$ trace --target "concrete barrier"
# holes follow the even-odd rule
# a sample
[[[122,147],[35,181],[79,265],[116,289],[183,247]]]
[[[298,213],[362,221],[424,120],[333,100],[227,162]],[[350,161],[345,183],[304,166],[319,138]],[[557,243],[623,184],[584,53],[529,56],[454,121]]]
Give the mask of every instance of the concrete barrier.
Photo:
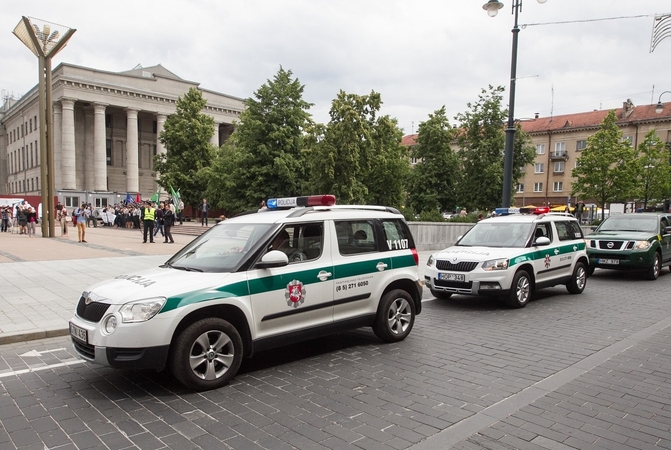
[[[418,251],[433,250],[440,250],[448,247],[454,244],[460,236],[464,234],[473,227],[474,223],[431,222],[407,222],[414,237],[416,247]],[[583,234],[586,236],[592,233],[591,227],[587,226],[582,226]]]

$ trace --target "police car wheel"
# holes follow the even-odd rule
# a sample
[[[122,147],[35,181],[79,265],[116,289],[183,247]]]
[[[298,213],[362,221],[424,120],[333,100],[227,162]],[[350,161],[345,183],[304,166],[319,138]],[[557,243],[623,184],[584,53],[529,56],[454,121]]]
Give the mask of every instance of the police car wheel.
[[[582,293],[585,288],[586,284],[587,275],[587,271],[583,262],[577,262],[575,266],[573,274],[570,280],[566,285],[567,291],[571,294],[578,294]]]
[[[415,306],[412,297],[405,290],[397,289],[386,293],[380,301],[376,317],[373,326],[373,330],[378,338],[386,342],[397,342],[403,340],[410,332],[413,326],[415,318]]]
[[[452,295],[452,293],[440,291],[436,291],[432,289],[430,289],[431,294],[436,298],[439,299],[445,300],[449,299]]]
[[[658,278],[661,271],[661,259],[659,253],[655,252],[654,260],[652,265],[648,270],[646,274],[646,279],[649,280],[655,280]]]
[[[532,292],[532,283],[528,273],[524,270],[521,270],[516,273],[512,283],[509,295],[506,300],[507,305],[514,308],[522,308],[529,302]]]
[[[237,372],[240,366],[242,358],[242,340],[236,328],[228,322],[219,318],[206,318],[194,323],[181,332],[174,343],[174,354],[171,360],[171,370],[176,379],[185,386],[198,391],[218,388],[227,384]]]

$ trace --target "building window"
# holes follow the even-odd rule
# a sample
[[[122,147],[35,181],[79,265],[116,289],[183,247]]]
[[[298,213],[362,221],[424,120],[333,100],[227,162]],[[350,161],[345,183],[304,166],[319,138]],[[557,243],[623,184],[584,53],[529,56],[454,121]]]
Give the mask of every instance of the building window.
[[[521,183],[517,185],[517,193],[524,193],[524,185],[525,184]]]
[[[32,122],[32,118],[30,118],[29,121],[29,130],[32,134],[32,127],[33,129]]]
[[[587,145],[587,141],[585,140],[578,140],[576,144],[576,151],[580,152],[581,151],[585,149]]]
[[[563,182],[559,181],[560,182],[554,182],[553,185],[553,192],[562,192],[563,190]]]
[[[34,167],[33,149],[33,145],[34,144],[30,143],[30,167]]]
[[[112,140],[107,138],[106,143],[106,164],[109,166],[113,165],[112,164]]]
[[[543,192],[543,183],[541,182],[535,182],[534,185],[533,191],[536,192]]]
[[[40,165],[39,153],[37,144],[37,140],[35,140],[35,146],[36,164]]]
[[[554,173],[563,173],[564,171],[564,167],[565,163],[563,161],[559,161],[554,163]]]
[[[111,114],[105,114],[105,124],[106,128],[112,128],[112,118]]]
[[[536,147],[536,151],[537,155],[541,155],[545,154],[545,144],[537,144]]]
[[[153,134],[157,134],[157,121],[154,120],[153,123],[153,128],[152,126]]]
[[[411,165],[416,165],[417,163],[417,159],[416,157],[412,157],[411,160]]]
[[[544,173],[544,163],[536,163],[535,166],[535,173]]]
[[[633,145],[633,136],[627,135],[629,136],[623,136],[623,141],[627,141],[631,144]]]
[[[68,207],[77,207],[80,205],[79,198],[78,196],[68,196],[64,197],[65,206]]]
[[[565,142],[556,142],[555,145],[554,156],[563,156],[567,153],[566,152]]]

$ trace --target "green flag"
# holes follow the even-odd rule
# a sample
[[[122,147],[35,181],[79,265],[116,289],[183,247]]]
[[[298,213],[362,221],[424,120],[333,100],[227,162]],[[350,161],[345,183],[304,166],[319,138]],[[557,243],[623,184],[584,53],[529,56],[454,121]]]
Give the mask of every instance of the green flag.
[[[159,190],[154,194],[152,196],[150,200],[153,202],[157,203],[159,201],[160,197],[160,187]]]

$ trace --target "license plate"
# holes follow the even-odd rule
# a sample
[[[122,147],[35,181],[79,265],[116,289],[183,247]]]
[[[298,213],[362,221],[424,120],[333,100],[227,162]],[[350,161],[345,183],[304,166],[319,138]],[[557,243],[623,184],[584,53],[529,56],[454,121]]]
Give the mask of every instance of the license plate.
[[[615,259],[597,259],[597,263],[602,264],[606,264],[617,265],[619,264],[619,260]]]
[[[455,281],[464,282],[465,280],[465,275],[463,274],[447,273],[438,273],[438,279],[448,281]]]
[[[69,328],[71,336],[72,336],[77,339],[86,343],[88,343],[87,338],[87,330],[79,327],[71,323],[69,323]]]

